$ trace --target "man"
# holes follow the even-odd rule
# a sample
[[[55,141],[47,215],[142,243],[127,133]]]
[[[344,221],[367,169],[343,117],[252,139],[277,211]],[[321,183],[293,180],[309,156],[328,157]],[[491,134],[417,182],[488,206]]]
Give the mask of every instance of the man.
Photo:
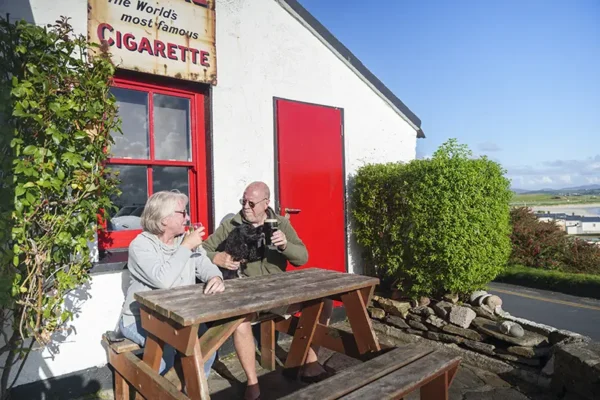
[[[288,261],[294,266],[300,266],[308,262],[308,251],[294,229],[288,219],[275,214],[270,206],[270,190],[264,182],[253,182],[246,188],[240,201],[243,209],[231,219],[223,222],[217,229],[203,244],[209,258],[219,267],[230,270],[238,270],[241,265],[228,254],[218,250],[221,244],[236,227],[242,224],[263,225],[266,219],[278,219],[278,229],[271,237],[272,244],[276,246],[277,250],[271,250],[264,246],[264,253],[261,260],[249,262],[244,270],[243,274],[250,277],[284,272]],[[247,384],[245,399],[253,400],[258,398],[260,394],[256,372],[255,359],[255,344],[250,321],[240,325],[234,333],[234,345],[241,364],[247,376]],[[310,348],[303,374],[306,380],[313,380],[326,372],[318,363],[315,350]],[[322,313],[321,323],[326,323],[331,313],[331,304]]]
[[[277,215],[269,206],[270,202],[270,192],[268,186],[262,182],[252,182],[245,190],[241,200],[242,210],[231,219],[223,222],[217,229],[203,244],[208,256],[215,264],[224,269],[235,270],[240,269],[240,262],[236,261],[227,253],[218,251],[220,245],[224,242],[235,227],[245,223],[255,226],[263,225],[266,219],[277,219],[279,229],[272,235],[272,244],[276,246],[278,250],[267,259],[266,254],[261,260],[248,263],[242,273],[248,277],[284,272],[288,261],[295,266],[300,266],[306,263],[308,259],[308,253],[306,248],[291,225],[288,219]]]

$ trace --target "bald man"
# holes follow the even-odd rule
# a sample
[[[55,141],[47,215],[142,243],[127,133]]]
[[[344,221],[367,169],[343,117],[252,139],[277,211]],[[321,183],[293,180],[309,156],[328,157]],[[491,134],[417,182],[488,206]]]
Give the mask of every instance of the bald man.
[[[263,225],[266,219],[277,219],[279,228],[273,235],[271,239],[272,244],[277,246],[277,250],[265,249],[262,260],[247,263],[243,269],[242,274],[249,277],[284,272],[288,261],[294,266],[300,266],[306,263],[308,259],[308,253],[306,248],[291,225],[288,219],[275,214],[270,205],[270,190],[264,182],[253,182],[246,188],[240,201],[243,209],[231,219],[223,222],[211,236],[203,243],[204,247],[213,263],[224,269],[235,270],[240,269],[240,261],[234,261],[230,255],[219,250],[222,244],[236,227],[242,224],[250,224],[254,226]],[[267,259],[267,251],[271,253]]]
[[[240,201],[242,208],[233,218],[223,222],[217,229],[203,244],[208,256],[213,263],[224,269],[235,270],[240,269],[240,263],[233,260],[230,254],[218,250],[231,232],[238,226],[242,224],[250,224],[254,226],[263,225],[266,219],[278,219],[278,229],[271,238],[271,242],[277,249],[270,249],[266,246],[262,246],[263,251],[261,260],[247,263],[242,271],[243,275],[250,277],[284,272],[288,262],[294,266],[300,266],[308,262],[308,251],[294,229],[288,219],[276,214],[270,206],[270,190],[264,182],[253,182],[246,188]],[[256,372],[255,359],[255,344],[250,322],[245,322],[240,325],[234,333],[234,345],[242,366],[248,378],[245,399],[253,400],[258,398],[260,394]],[[314,350],[310,348],[307,360],[307,367],[302,373],[308,380],[323,375],[326,371],[317,363],[317,356]],[[324,319],[328,319],[329,312],[324,312]]]

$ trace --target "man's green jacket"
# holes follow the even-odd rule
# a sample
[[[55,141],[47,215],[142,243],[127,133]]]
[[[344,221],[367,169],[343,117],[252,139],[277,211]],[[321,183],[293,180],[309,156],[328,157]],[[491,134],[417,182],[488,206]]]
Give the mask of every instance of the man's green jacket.
[[[248,263],[242,272],[246,276],[250,277],[284,272],[288,261],[294,266],[301,266],[308,261],[308,253],[304,244],[298,236],[288,219],[282,216],[276,215],[272,209],[268,208],[267,213],[269,218],[278,220],[278,227],[285,235],[288,241],[285,251],[273,250],[266,248],[263,258],[261,260]],[[217,229],[203,244],[209,258],[213,260],[221,245],[226,239],[230,232],[234,230],[236,226],[249,222],[244,219],[241,211],[232,218],[223,222]]]

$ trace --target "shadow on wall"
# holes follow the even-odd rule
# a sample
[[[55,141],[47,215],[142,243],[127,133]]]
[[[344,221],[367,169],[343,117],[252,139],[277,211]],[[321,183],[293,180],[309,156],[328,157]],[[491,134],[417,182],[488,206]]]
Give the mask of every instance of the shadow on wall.
[[[237,214],[232,213],[228,213],[230,214],[225,215],[221,220],[219,224],[219,226],[225,222],[233,218]]]
[[[346,185],[347,223],[347,236],[350,258],[349,263],[350,271],[356,274],[365,274],[366,270],[362,253],[364,250],[359,246],[353,233],[354,229],[354,220],[352,216],[352,194],[354,190],[355,182],[355,175],[349,175]]]
[[[30,0],[0,0],[0,14],[4,19],[8,13],[9,15],[10,21],[14,21],[23,19],[28,22],[35,23],[31,6]]]
[[[131,278],[131,274],[127,268],[126,266],[121,275],[121,288],[123,295],[123,299],[125,299],[127,295],[127,292],[131,282],[130,283]],[[116,332],[119,332],[119,326],[118,328],[119,323],[118,319],[117,319],[115,327],[112,329]],[[119,317],[120,319],[120,314]]]
[[[46,378],[55,375],[48,364],[47,360],[52,360],[61,353],[61,345],[74,341],[78,333],[73,325],[68,324],[64,329],[53,334],[50,343],[43,349],[32,350],[21,373],[25,374],[30,371],[28,376],[21,376],[21,379],[32,382],[15,387],[11,392],[11,399],[38,399],[42,400],[77,397],[85,394],[98,392],[99,390],[109,388],[112,382],[112,376],[108,370],[99,376],[97,372],[88,375],[85,370],[53,378]],[[75,320],[79,317],[83,304],[91,298],[90,292],[91,286],[88,282],[80,288],[70,293],[65,300],[65,309],[72,312]],[[20,365],[20,364],[16,364],[13,368],[11,383]]]

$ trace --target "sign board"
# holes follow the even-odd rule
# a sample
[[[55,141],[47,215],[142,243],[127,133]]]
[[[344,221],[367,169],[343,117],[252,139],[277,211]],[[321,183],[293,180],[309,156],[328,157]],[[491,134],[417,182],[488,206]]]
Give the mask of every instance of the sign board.
[[[215,0],[88,0],[88,38],[90,42],[99,44],[109,52],[115,65],[120,68],[216,85],[215,11]]]

